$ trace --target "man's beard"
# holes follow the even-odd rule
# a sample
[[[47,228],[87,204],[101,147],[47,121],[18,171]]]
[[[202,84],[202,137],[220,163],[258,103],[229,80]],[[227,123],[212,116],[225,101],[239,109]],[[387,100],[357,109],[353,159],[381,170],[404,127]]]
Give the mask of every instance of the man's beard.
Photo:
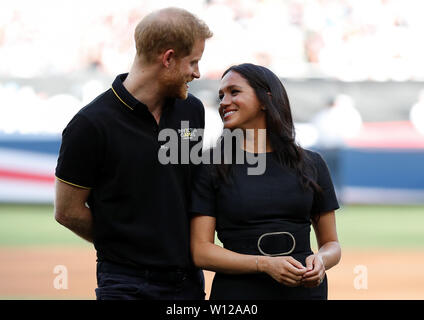
[[[176,98],[181,99],[183,100],[187,98],[188,94],[188,90],[186,84],[187,81],[178,73],[172,73],[172,74],[163,78],[163,89],[164,87],[163,94],[168,98]]]

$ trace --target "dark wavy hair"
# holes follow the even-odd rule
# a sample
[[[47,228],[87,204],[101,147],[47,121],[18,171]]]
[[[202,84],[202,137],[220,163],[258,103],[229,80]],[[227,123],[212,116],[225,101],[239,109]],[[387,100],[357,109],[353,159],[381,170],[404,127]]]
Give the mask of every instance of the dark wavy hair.
[[[223,73],[221,80],[229,71],[236,72],[244,78],[254,90],[259,102],[265,107],[267,131],[267,136],[280,164],[294,169],[299,179],[299,182],[305,191],[308,190],[314,191],[319,195],[322,191],[321,187],[314,181],[313,177],[316,176],[316,171],[304,149],[295,142],[295,131],[290,104],[285,88],[279,78],[271,71],[265,67],[248,63],[232,66]],[[216,166],[219,176],[227,181],[231,170],[231,165],[220,164]]]

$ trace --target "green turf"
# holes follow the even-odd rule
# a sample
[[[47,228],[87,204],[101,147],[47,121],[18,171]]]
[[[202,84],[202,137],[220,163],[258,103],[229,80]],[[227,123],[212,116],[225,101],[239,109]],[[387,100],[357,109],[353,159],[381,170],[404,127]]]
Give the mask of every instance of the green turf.
[[[349,206],[336,211],[336,220],[339,239],[342,246],[348,248],[354,247],[367,248],[409,248],[413,249],[418,248],[424,248],[424,206]]]
[[[92,245],[75,235],[74,233],[57,223],[54,218],[53,205],[0,205],[0,246],[26,246],[57,245],[86,246]]]
[[[348,206],[338,210],[336,216],[339,239],[342,248],[408,248],[415,249],[420,248],[424,249],[424,206]],[[55,221],[52,205],[0,205],[0,246],[57,245],[92,246]],[[311,236],[313,247],[316,247],[314,236],[312,231]]]

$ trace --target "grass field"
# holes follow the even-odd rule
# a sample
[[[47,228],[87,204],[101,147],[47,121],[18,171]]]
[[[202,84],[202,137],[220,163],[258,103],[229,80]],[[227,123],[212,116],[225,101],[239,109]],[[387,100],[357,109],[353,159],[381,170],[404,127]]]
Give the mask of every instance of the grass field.
[[[420,248],[424,248],[424,206],[351,206],[340,209],[337,213],[337,224],[339,239],[342,247],[349,248],[409,248],[413,249]]]
[[[20,246],[67,245],[83,246],[90,245],[70,231],[56,222],[54,218],[53,205],[0,205],[0,246]]]
[[[424,206],[350,206],[339,209],[336,216],[339,239],[342,248],[409,248],[413,249],[424,248]],[[70,231],[57,223],[54,218],[52,205],[0,205],[0,246],[50,246],[54,245],[79,246],[91,246],[87,242],[81,239]],[[315,239],[312,231],[311,236],[313,246],[315,246]]]
[[[421,273],[424,268],[424,231],[424,206],[347,206],[337,211],[337,220],[338,234],[342,249],[342,259],[337,266],[328,271],[329,280],[329,299],[423,299],[424,278]],[[55,222],[52,205],[0,205],[0,300],[31,299],[95,299],[94,291],[96,287],[95,266],[96,256],[93,246]],[[59,264],[67,267],[70,287],[65,290],[58,290],[52,285],[56,275],[53,268]],[[358,265],[365,266],[367,270],[367,280],[369,284],[366,290],[359,290],[354,287],[355,269]],[[205,292],[209,294],[213,276],[213,272],[205,272],[206,285]],[[311,235],[313,250],[317,249],[313,231]],[[405,269],[409,272],[398,272]]]

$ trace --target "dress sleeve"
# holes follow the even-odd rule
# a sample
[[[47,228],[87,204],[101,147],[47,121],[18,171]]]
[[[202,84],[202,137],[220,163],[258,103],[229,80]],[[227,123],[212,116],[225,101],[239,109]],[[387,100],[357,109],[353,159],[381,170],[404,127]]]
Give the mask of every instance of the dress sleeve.
[[[191,197],[190,211],[191,215],[205,215],[209,216],[216,217],[216,213],[215,209],[216,205],[216,189],[215,189],[212,175],[213,165],[200,164],[197,169],[196,173],[193,180],[193,185]]]
[[[98,132],[88,119],[81,115],[77,114],[69,123],[62,133],[62,141],[55,173],[56,178],[68,184],[87,189],[90,189],[96,185],[97,168],[99,167],[98,157],[99,136]]]
[[[339,206],[335,191],[329,170],[325,161],[318,153],[315,153],[315,164],[317,171],[317,181],[318,185],[322,188],[322,193],[315,193],[314,197],[314,201],[312,209],[312,214],[319,214],[339,209]]]

